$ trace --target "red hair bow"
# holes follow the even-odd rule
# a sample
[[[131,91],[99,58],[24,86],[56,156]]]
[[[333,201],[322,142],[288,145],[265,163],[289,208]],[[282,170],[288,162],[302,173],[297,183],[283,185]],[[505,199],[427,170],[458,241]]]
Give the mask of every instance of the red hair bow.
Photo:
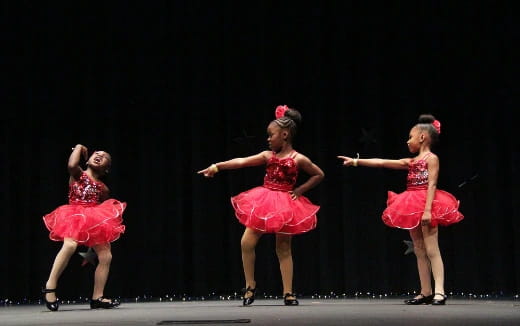
[[[284,116],[286,111],[290,108],[286,105],[280,105],[276,107],[275,113],[275,117],[278,119]]]
[[[441,131],[440,126],[441,128],[441,124],[438,120],[434,120],[432,124],[435,129],[436,130],[439,135]]]

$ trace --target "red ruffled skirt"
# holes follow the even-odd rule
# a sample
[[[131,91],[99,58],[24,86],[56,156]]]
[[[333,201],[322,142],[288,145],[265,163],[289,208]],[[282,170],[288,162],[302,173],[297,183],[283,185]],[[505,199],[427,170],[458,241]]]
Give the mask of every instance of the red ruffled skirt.
[[[317,218],[316,214],[320,207],[314,204],[304,196],[300,196],[297,200],[292,200],[290,194],[286,191],[279,191],[273,190],[260,186],[241,193],[231,198],[231,202],[237,218],[241,224],[260,232],[265,233],[276,233],[293,235],[307,232],[315,228],[317,224]]]
[[[74,204],[68,204],[60,206],[50,213],[43,217],[44,222],[48,230],[50,231],[49,238],[54,241],[62,241],[66,238],[72,238],[80,244],[90,247],[99,244],[112,242],[118,239],[125,230],[123,223],[122,215],[126,207],[126,203],[118,201],[114,199],[109,199],[99,204],[93,206]]]
[[[382,220],[387,226],[392,227],[406,229],[413,229],[419,225],[423,214],[426,201],[427,189],[422,189],[412,190],[408,189],[398,194],[388,190],[387,208],[383,211]],[[432,205],[432,213],[431,226],[447,226],[461,221],[464,217],[459,211],[459,201],[451,194],[445,191],[437,189],[434,198]]]

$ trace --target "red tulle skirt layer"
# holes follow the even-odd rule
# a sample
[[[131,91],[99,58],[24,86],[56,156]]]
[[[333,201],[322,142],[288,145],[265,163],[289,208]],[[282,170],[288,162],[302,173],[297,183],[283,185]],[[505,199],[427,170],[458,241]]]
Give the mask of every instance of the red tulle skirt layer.
[[[126,207],[126,203],[118,201],[114,199],[108,199],[100,204],[92,206],[78,205],[72,205],[68,204],[60,206],[50,213],[42,217],[47,228],[50,232],[49,236],[51,240],[58,241],[62,241],[66,238],[72,238],[80,244],[90,247],[94,245],[116,241],[125,230],[122,217],[124,211]]]
[[[231,198],[231,202],[236,216],[240,223],[248,227],[264,233],[275,233],[295,235],[307,232],[315,228],[317,224],[317,218],[316,214],[320,207],[311,203],[308,198],[301,196],[296,200],[292,200],[290,194],[285,191],[277,191],[262,187],[256,187]]]
[[[382,215],[383,222],[388,226],[405,229],[413,229],[419,225],[423,214],[426,201],[427,190],[421,189],[419,190],[407,190],[398,194],[391,191],[388,192],[387,206]],[[436,190],[435,196],[432,205],[432,215],[431,226],[447,226],[461,221],[464,217],[459,211],[459,202],[454,196],[447,192],[442,190]]]

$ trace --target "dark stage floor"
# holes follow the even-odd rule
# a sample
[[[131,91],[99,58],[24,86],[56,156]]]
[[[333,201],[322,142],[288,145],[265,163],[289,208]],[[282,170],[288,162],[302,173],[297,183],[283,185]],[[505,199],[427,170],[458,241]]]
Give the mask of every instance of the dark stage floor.
[[[240,300],[222,301],[211,301],[122,303],[120,307],[112,310],[91,310],[88,304],[62,304],[58,312],[50,312],[42,305],[21,305],[0,307],[0,325],[5,326],[28,325],[50,325],[54,326],[67,325],[130,325],[222,325],[226,324],[265,325],[383,325],[410,325],[421,326],[438,325],[442,326],[455,325],[498,325],[503,326],[520,325],[520,301],[514,300],[454,299],[450,298],[445,306],[408,306],[403,304],[401,299],[300,299],[300,305],[295,307],[282,306],[282,300],[257,299],[251,307],[243,307]]]

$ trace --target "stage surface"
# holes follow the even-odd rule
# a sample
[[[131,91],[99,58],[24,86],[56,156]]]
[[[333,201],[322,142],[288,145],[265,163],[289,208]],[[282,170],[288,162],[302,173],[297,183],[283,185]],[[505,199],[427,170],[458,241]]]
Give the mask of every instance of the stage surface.
[[[410,306],[403,304],[403,299],[313,299],[302,298],[299,306],[284,306],[282,299],[257,299],[252,306],[243,307],[240,300],[149,302],[123,302],[120,307],[109,310],[91,310],[87,303],[75,304],[62,304],[57,312],[49,312],[43,304],[9,305],[0,307],[0,325],[5,326],[30,325],[47,326],[75,325],[82,326],[118,325],[134,326],[157,325],[315,325],[323,326],[330,325],[379,325],[383,326],[404,325],[426,326],[433,325],[447,326],[452,325],[498,325],[503,326],[520,325],[520,300],[457,299],[449,298],[445,306],[434,306],[428,305]]]

